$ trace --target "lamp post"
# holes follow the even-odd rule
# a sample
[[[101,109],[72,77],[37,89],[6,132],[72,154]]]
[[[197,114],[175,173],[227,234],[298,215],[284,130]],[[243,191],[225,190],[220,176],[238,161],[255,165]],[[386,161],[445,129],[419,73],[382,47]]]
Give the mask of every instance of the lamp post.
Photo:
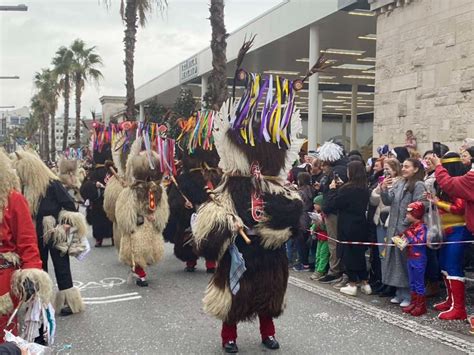
[[[0,11],[27,11],[28,9],[28,8],[25,4],[21,4],[19,5],[0,5]]]

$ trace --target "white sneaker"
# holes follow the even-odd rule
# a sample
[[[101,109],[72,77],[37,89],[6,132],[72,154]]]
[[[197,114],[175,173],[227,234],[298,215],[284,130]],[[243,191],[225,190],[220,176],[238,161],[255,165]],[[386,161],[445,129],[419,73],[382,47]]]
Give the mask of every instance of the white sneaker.
[[[393,304],[399,304],[403,301],[400,299],[396,296],[389,301]]]
[[[362,284],[361,287],[361,292],[367,295],[368,295],[372,294],[372,290],[370,285],[368,284]]]
[[[400,307],[406,307],[410,305],[410,300],[403,300],[400,304],[399,303]]]
[[[357,286],[352,286],[349,284],[344,287],[340,288],[340,292],[351,296],[356,296],[357,294]]]

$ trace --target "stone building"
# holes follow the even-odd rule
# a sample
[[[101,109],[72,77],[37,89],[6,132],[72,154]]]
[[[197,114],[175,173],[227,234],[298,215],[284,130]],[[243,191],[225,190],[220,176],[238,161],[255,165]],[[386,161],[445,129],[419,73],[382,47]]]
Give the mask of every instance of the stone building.
[[[452,149],[457,149],[464,138],[474,136],[474,0],[369,0],[372,9],[377,15],[376,84],[374,103],[374,149],[381,144],[400,145],[404,143],[405,131],[409,129],[413,130],[418,139],[419,152],[429,149],[433,141],[440,141],[446,144]]]

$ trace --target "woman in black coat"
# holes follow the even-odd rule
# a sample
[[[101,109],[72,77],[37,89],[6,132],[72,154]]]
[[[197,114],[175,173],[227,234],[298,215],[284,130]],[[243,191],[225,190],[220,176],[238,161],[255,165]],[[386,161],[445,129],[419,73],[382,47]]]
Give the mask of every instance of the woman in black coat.
[[[343,241],[360,242],[367,241],[368,233],[368,225],[366,215],[367,208],[369,200],[369,192],[367,186],[367,179],[364,165],[359,161],[353,161],[348,164],[347,168],[348,182],[344,184],[335,180],[332,181],[328,195],[329,203],[338,213],[338,237],[339,241]],[[362,245],[338,244],[338,256],[342,261],[349,279],[348,285],[340,290],[343,293],[354,296],[358,295],[356,283],[361,282],[361,291],[366,294],[371,294],[371,288],[368,282],[368,275],[365,256],[366,247]]]

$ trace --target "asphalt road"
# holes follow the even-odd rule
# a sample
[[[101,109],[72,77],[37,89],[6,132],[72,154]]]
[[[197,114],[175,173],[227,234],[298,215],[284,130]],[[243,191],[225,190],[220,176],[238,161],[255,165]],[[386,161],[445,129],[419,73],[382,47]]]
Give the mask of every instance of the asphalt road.
[[[220,339],[220,322],[202,312],[201,299],[209,277],[201,260],[195,273],[184,273],[184,265],[172,255],[172,245],[167,244],[165,258],[161,263],[149,269],[149,287],[141,288],[127,282],[128,268],[118,262],[115,247],[94,248],[84,262],[72,261],[73,277],[87,303],[87,308],[84,313],[57,319],[57,332],[55,350],[64,354],[222,354]],[[282,346],[277,354],[399,354],[404,353],[427,354],[452,354],[474,352],[474,343],[472,339],[454,331],[444,331],[426,321],[432,314],[420,320],[405,316],[395,307],[384,307],[376,297],[362,297],[355,299],[340,294],[330,287],[324,287],[308,280],[309,274],[291,275],[287,296],[288,306],[283,316],[276,320],[277,338]],[[237,341],[241,354],[249,354],[268,352],[261,346],[257,323],[239,324],[239,337]]]

